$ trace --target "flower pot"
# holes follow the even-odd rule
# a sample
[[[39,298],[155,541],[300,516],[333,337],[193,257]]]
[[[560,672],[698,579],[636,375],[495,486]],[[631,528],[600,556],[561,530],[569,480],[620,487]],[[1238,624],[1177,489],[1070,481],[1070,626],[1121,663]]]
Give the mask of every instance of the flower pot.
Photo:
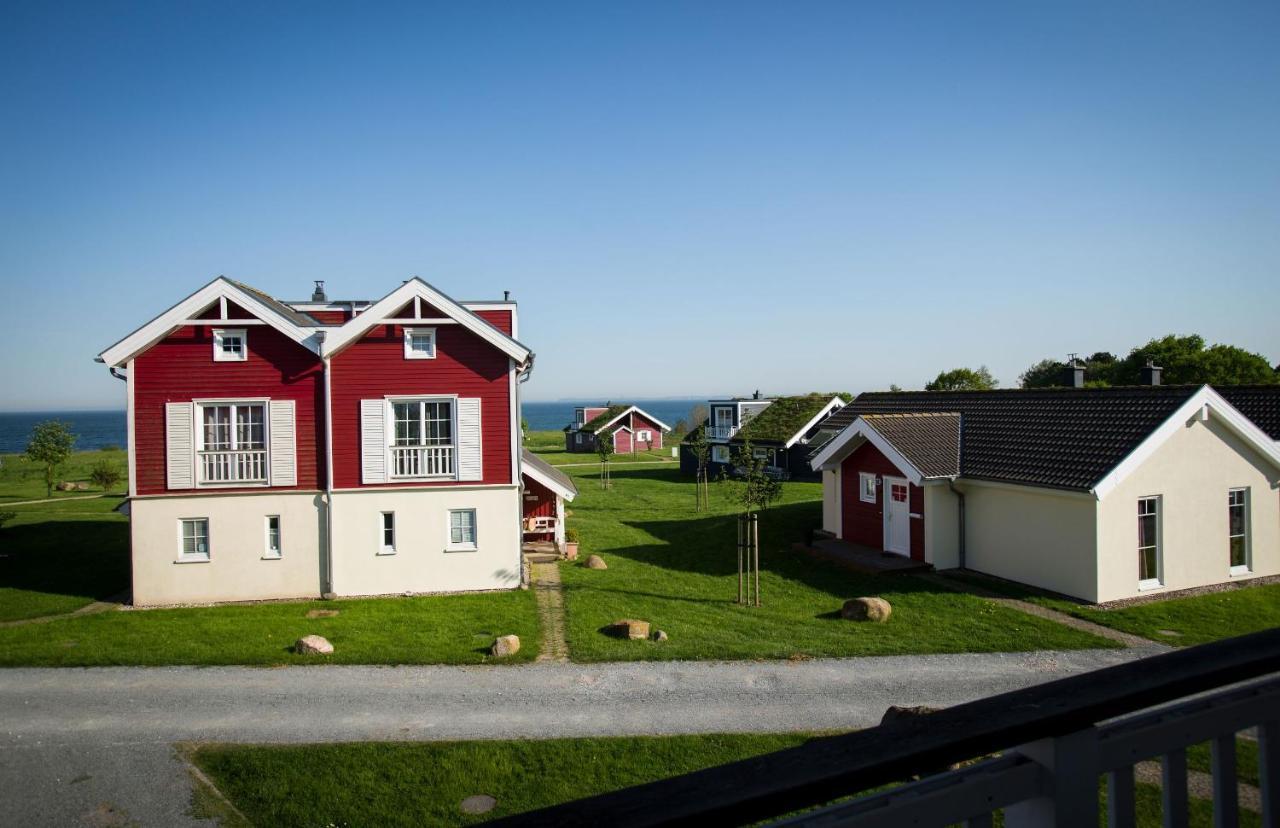
[[[577,560],[579,544],[576,542],[566,542],[565,547],[565,555],[567,560]]]

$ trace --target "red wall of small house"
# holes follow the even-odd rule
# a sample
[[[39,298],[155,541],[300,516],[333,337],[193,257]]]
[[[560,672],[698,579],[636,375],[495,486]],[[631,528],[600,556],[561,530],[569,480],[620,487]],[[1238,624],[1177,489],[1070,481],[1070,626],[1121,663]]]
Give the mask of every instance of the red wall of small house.
[[[875,503],[864,503],[859,496],[859,472],[875,473],[879,479],[886,475],[894,477],[905,477],[901,471],[871,443],[864,443],[843,461],[841,469],[842,539],[875,549],[883,549],[884,536],[883,517],[883,505],[886,490],[883,484],[877,488],[877,499]],[[918,560],[924,560],[923,518],[909,518],[911,558]],[[923,488],[908,483],[910,512],[924,516]]]
[[[512,337],[512,313],[508,310],[479,310],[474,312],[477,316],[486,321],[507,335]]]
[[[484,484],[511,483],[510,383],[510,361],[507,355],[459,325],[437,325],[436,359],[405,360],[402,325],[377,325],[365,335],[331,360],[335,487],[340,488],[361,488],[361,437],[359,417],[360,401],[392,395],[452,395],[481,398],[481,436]],[[441,486],[460,485],[454,481],[372,484],[376,486]]]
[[[538,482],[524,475],[522,480],[525,487],[523,498],[523,517],[555,517],[557,513],[555,494]]]
[[[135,404],[135,454],[139,495],[166,493],[165,403],[208,398],[255,398],[290,399],[295,400],[297,468],[297,487],[272,487],[280,491],[289,488],[311,490],[323,487],[323,389],[320,360],[315,354],[267,325],[246,326],[247,358],[244,362],[214,362],[211,326],[184,326],[135,358],[132,375]],[[263,491],[262,487],[250,487],[244,490]],[[218,488],[220,494],[236,489]]]
[[[344,324],[349,318],[346,312],[341,310],[314,310],[305,312],[325,326],[338,326]]]
[[[617,430],[613,432],[615,453],[626,454],[632,453],[632,434],[624,430]]]
[[[653,438],[651,442],[643,442],[637,439],[635,445],[637,451],[652,449],[661,449],[663,444],[662,440],[663,436],[661,428],[650,419],[634,411],[630,416],[630,425],[636,434],[643,429],[651,430]]]

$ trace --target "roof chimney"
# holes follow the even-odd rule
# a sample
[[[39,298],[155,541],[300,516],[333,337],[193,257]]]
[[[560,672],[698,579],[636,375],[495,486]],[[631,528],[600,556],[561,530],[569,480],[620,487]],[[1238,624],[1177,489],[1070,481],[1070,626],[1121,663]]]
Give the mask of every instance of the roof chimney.
[[[510,295],[510,291],[508,290],[504,290],[503,293],[504,298],[504,302],[509,300]]]
[[[1085,384],[1085,366],[1077,360],[1075,353],[1069,355],[1069,359],[1064,368],[1063,379],[1063,384],[1068,387],[1077,388],[1083,388]]]
[[[1162,368],[1155,365],[1152,360],[1147,360],[1146,365],[1140,369],[1141,380],[1141,384],[1149,386],[1157,386],[1161,385],[1161,378]]]
[[[758,400],[762,397],[759,390],[758,389],[753,392],[753,399]]]
[[[327,302],[327,297],[324,288],[325,283],[324,280],[315,280],[314,283],[315,287],[310,301],[317,302]]]

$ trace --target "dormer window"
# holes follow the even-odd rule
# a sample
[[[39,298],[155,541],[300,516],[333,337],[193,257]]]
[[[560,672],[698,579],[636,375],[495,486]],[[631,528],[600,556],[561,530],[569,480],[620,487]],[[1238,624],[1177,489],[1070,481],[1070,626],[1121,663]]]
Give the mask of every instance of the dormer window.
[[[436,354],[435,343],[435,328],[406,328],[404,336],[405,359],[434,359]]]
[[[213,361],[243,361],[247,360],[246,329],[213,329]]]

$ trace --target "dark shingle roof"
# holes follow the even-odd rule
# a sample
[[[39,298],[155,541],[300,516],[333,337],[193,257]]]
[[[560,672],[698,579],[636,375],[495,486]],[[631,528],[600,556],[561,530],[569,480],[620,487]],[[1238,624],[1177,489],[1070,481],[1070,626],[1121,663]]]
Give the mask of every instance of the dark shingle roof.
[[[960,450],[961,416],[956,413],[907,413],[903,414],[867,414],[862,417],[868,425],[884,437],[926,478],[954,477],[960,473]]]
[[[529,466],[536,467],[539,473],[554,480],[562,486],[576,495],[577,491],[576,486],[571,478],[526,448],[521,453],[522,464]]]
[[[295,324],[301,327],[312,327],[321,326],[320,322],[308,314],[297,310],[256,288],[238,281],[223,277],[228,282],[249,294]]]
[[[1280,385],[1241,385],[1237,386],[1214,386],[1215,390],[1234,407],[1251,420],[1273,440],[1280,440]]]
[[[1140,387],[1067,389],[1062,388],[953,392],[866,392],[823,422],[823,428],[843,428],[862,414],[934,412],[953,412],[962,415],[960,465],[963,476],[1038,486],[1087,490],[1107,474],[1197,390],[1197,386]]]
[[[750,418],[737,434],[734,439],[749,439],[755,441],[785,442],[789,440],[827,405],[835,395],[825,394],[807,394],[809,395],[781,397],[777,398],[764,410]]]

